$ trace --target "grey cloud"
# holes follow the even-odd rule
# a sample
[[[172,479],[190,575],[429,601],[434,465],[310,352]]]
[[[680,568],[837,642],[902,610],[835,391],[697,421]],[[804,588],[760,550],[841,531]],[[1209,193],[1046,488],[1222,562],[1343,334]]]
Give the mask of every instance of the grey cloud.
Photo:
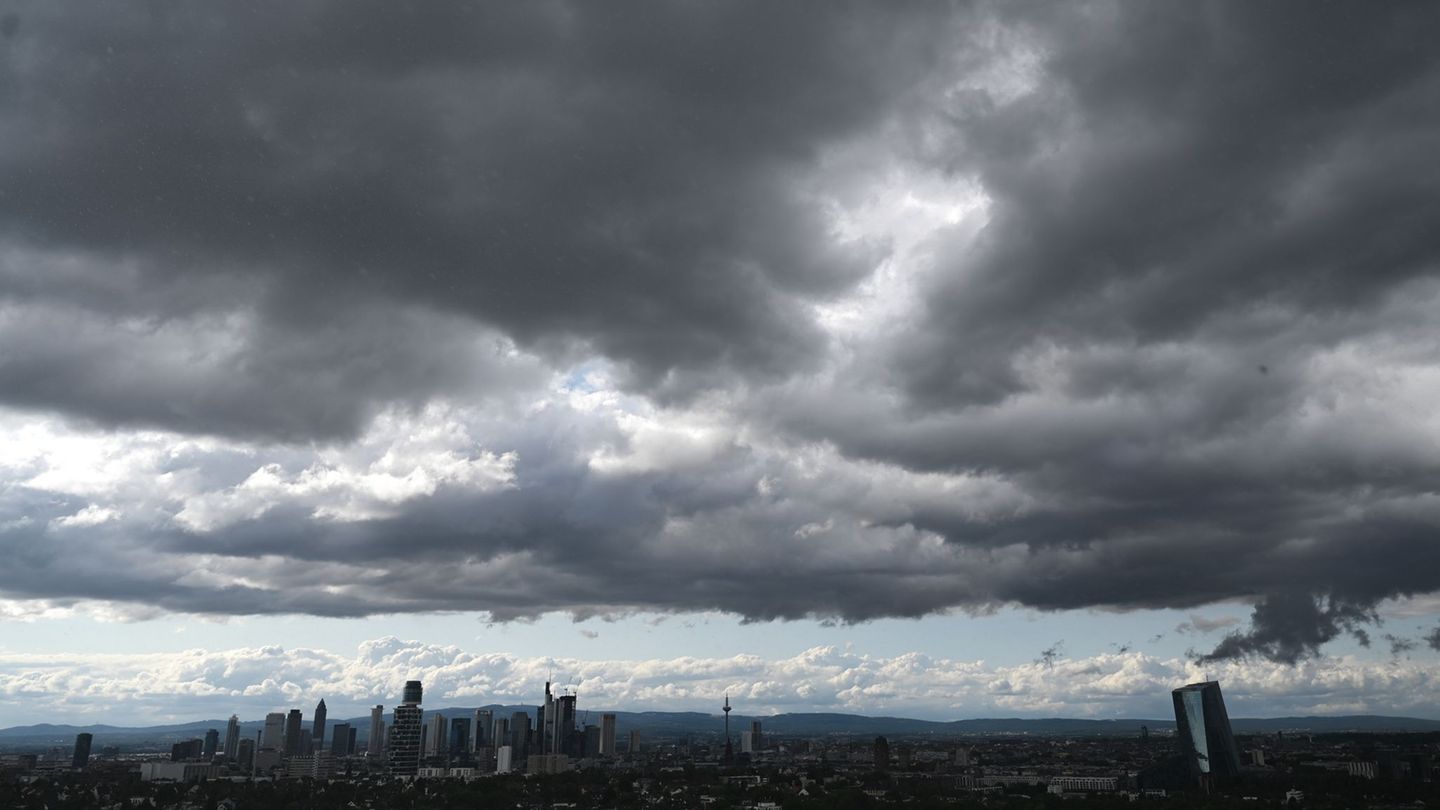
[[[1193,632],[1198,633],[1209,633],[1236,625],[1240,621],[1232,617],[1219,617],[1212,619],[1199,614],[1192,614],[1188,620],[1177,625],[1174,629],[1175,633],[1184,634]]]
[[[1064,655],[1063,648],[1064,642],[1062,640],[1056,642],[1041,652],[1035,662],[1047,669],[1053,669],[1057,661],[1061,659]]]
[[[978,237],[961,227],[933,239],[931,267],[917,281],[922,314],[862,352],[839,386],[801,380],[763,406],[780,426],[806,438],[836,442],[848,455],[938,471],[974,471],[1008,477],[1046,505],[1014,520],[978,522],[938,510],[918,510],[908,519],[961,545],[1071,549],[1070,563],[1005,592],[1021,603],[1061,609],[1094,605],[1190,607],[1228,598],[1259,599],[1255,627],[1218,647],[1215,654],[1255,653],[1293,661],[1343,631],[1362,637],[1378,600],[1435,591],[1434,517],[1400,505],[1434,491],[1439,469],[1429,431],[1383,382],[1433,365],[1434,332],[1420,313],[1435,306],[1440,216],[1431,192],[1440,174],[1422,155],[1440,146],[1439,70],[1417,37],[1434,23],[1432,10],[1412,5],[1378,17],[1338,6],[1312,15],[1295,31],[1296,9],[1283,6],[1110,8],[1097,26],[1089,6],[1070,6],[1051,17],[1012,7],[1045,55],[1035,91],[1010,101],[974,94],[951,97],[929,126],[950,134],[916,157],[954,172],[975,174],[992,203]],[[1316,373],[1349,357],[1367,358],[1344,374]],[[1362,64],[1329,56],[1357,49],[1375,56]],[[1352,607],[1342,611],[1303,609],[1317,598]],[[1394,557],[1375,564],[1373,542]]]
[[[829,221],[803,188],[825,146],[872,127],[941,45],[913,15],[736,4],[713,8],[654,4],[607,10],[547,2],[510,9],[425,9],[405,5],[301,2],[271,9],[204,9],[168,4],[71,15],[44,3],[25,7],[26,29],[5,52],[8,91],[0,99],[11,128],[0,156],[4,237],[12,252],[92,253],[95,267],[55,281],[26,278],[26,267],[9,269],[6,296],[24,305],[61,300],[89,310],[98,331],[117,310],[165,323],[182,307],[224,313],[238,304],[258,318],[257,335],[236,347],[237,363],[273,364],[277,348],[259,336],[272,328],[296,341],[365,341],[367,308],[408,304],[473,320],[564,362],[578,350],[610,356],[640,387],[678,396],[713,374],[776,375],[815,364],[822,346],[806,302],[846,289],[874,267],[885,246],[834,239]],[[257,407],[253,425],[225,418],[128,411],[124,383],[73,391],[70,381],[91,378],[99,363],[64,357],[43,386],[28,372],[39,352],[19,351],[0,367],[6,401],[107,419],[249,435],[347,434],[359,429],[348,401],[390,403],[399,388],[421,396],[446,393],[458,371],[410,380],[405,355],[431,349],[418,334],[370,367],[375,382],[310,387],[310,374],[334,359],[323,355],[277,369],[292,419]],[[233,385],[250,405],[274,389],[240,374]],[[214,387],[202,377],[179,396],[204,399]],[[119,290],[110,277],[119,263],[134,277]],[[244,281],[244,299],[225,294],[238,278]],[[131,362],[150,374],[143,351]],[[175,287],[197,291],[180,303]]]
[[[73,15],[51,4],[19,5],[0,51],[0,318],[0,403],[126,436],[134,425],[215,437],[225,447],[177,449],[116,492],[29,483],[43,465],[12,468],[0,496],[0,543],[15,562],[0,573],[7,597],[124,602],[215,613],[479,610],[500,618],[721,608],[755,620],[814,616],[844,622],[1018,603],[1037,608],[1198,609],[1221,600],[1255,603],[1254,617],[1205,656],[1301,660],[1343,633],[1363,637],[1381,599],[1440,591],[1439,517],[1427,499],[1440,483],[1422,376],[1434,370],[1437,268],[1440,58],[1424,36],[1436,12],[1408,4],[1381,15],[1341,6],[1043,6],[907,7],[648,4],[609,9],[552,2],[500,8],[304,2],[259,12],[163,3]],[[989,206],[899,252],[901,240],[836,223],[889,172],[929,182],[974,182]],[[512,478],[495,487],[375,448],[349,466],[344,458],[387,413],[423,414],[436,402],[465,403],[464,438],[443,446],[462,460],[513,453]],[[647,440],[625,427],[636,414],[723,423],[733,434],[689,458],[684,431]],[[556,377],[603,368],[623,403],[601,413],[558,403]],[[870,282],[911,296],[852,334],[830,327],[816,305],[861,306]],[[94,502],[115,505],[122,517],[82,530],[55,524]],[[438,416],[413,432],[456,427]]]
[[[1393,634],[1385,633],[1383,637],[1389,645],[1392,657],[1398,657],[1414,650],[1419,645],[1416,641],[1412,639],[1397,636]]]
[[[1317,598],[1307,593],[1292,593],[1267,598],[1255,606],[1249,630],[1227,635],[1211,652],[1199,657],[1200,662],[1208,662],[1251,655],[1260,655],[1275,661],[1291,663],[1316,654],[1321,646],[1343,633],[1351,633],[1364,646],[1369,646],[1369,638],[1361,625],[1377,621],[1377,615],[1373,604],[1365,601],[1354,602],[1333,598]]]

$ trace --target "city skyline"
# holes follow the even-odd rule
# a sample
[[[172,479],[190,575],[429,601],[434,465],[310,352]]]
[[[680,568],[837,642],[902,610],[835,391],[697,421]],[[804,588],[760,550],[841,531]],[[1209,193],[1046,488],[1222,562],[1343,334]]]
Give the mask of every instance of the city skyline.
[[[704,711],[722,697],[768,712],[828,711],[932,717],[1165,717],[1174,685],[1221,680],[1232,716],[1387,714],[1440,718],[1440,208],[1440,53],[1425,37],[1440,17],[1434,5],[1109,2],[800,5],[540,2],[501,7],[298,0],[278,9],[184,4],[87,8],[14,0],[0,15],[0,526],[0,707],[5,723],[285,715],[276,732],[293,752],[325,725],[296,725],[291,708],[356,719],[418,677],[432,702],[524,704],[555,678],[599,706]]]
[[[309,666],[293,672],[277,663],[278,647],[257,650],[263,661],[249,665],[243,658],[207,653],[190,659],[177,671],[173,694],[164,690],[164,672],[153,657],[141,658],[143,680],[126,700],[103,695],[70,709],[40,702],[6,712],[13,725],[44,723],[150,725],[159,720],[188,722],[240,713],[249,722],[279,709],[324,699],[334,718],[356,719],[372,713],[375,703],[390,707],[404,691],[398,686],[418,675],[429,684],[431,705],[537,706],[534,696],[552,683],[569,694],[584,694],[592,708],[627,711],[699,711],[721,715],[714,702],[743,694],[747,716],[821,712],[943,720],[1004,717],[1159,718],[1170,714],[1169,690],[1176,684],[1217,677],[1227,682],[1232,714],[1238,717],[1388,715],[1440,720],[1424,690],[1436,675],[1431,665],[1385,662],[1362,676],[1387,679],[1383,685],[1363,680],[1351,684],[1352,702],[1317,706],[1312,696],[1286,702],[1285,697],[1303,677],[1324,683],[1328,695],[1341,691],[1334,679],[1354,674],[1354,665],[1322,659],[1298,668],[1274,663],[1201,667],[1183,659],[1166,662],[1128,651],[1078,659],[1062,655],[1010,668],[988,669],[910,656],[875,661],[839,649],[814,649],[792,659],[773,662],[755,657],[736,659],[684,659],[685,676],[663,669],[664,661],[602,662],[547,657],[521,661],[505,655],[475,655],[452,649],[382,638],[364,647],[355,659],[330,662],[334,668],[313,669],[320,657],[315,650],[294,650],[295,658]],[[197,698],[186,697],[181,679],[193,690],[195,673],[219,670],[256,670],[285,677],[287,697],[231,686]],[[829,688],[831,697],[766,694],[734,687],[749,682],[773,683],[779,673],[788,673],[802,690]],[[889,693],[889,699],[844,700],[844,692]],[[996,701],[997,679],[1009,681],[1004,690],[1022,700]],[[114,664],[104,669],[112,685],[128,674]],[[575,675],[553,682],[556,671]],[[307,731],[296,717],[294,732]],[[476,683],[505,684],[484,689]],[[438,665],[441,656],[455,659]]]

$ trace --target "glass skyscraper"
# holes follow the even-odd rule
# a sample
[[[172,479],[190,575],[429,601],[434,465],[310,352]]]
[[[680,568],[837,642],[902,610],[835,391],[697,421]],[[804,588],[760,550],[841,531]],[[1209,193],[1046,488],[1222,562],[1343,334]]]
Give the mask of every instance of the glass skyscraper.
[[[391,774],[401,776],[415,776],[418,770],[421,750],[422,712],[420,705],[422,701],[422,690],[420,681],[410,681],[405,684],[402,705],[395,707],[387,749]]]
[[[1177,738],[1192,775],[1204,782],[1214,779],[1235,776],[1239,771],[1239,757],[1218,681],[1208,681],[1184,686],[1173,691],[1172,695],[1177,726]]]

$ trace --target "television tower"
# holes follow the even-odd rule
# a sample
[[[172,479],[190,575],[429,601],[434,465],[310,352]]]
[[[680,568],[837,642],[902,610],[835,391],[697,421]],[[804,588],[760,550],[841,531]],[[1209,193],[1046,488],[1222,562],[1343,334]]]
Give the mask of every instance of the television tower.
[[[732,709],[728,701],[728,692],[725,696],[723,708],[725,723],[725,737],[724,760],[727,763],[733,761],[733,751],[729,729],[729,715]]]

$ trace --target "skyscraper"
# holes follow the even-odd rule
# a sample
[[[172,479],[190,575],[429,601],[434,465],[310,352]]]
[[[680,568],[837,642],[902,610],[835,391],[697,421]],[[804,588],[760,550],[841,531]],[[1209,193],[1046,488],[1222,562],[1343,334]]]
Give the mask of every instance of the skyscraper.
[[[287,755],[294,756],[301,753],[303,719],[301,711],[297,709],[290,709],[285,721],[285,736],[284,751]]]
[[[612,713],[606,713],[601,716],[599,751],[599,755],[603,757],[612,757],[616,755],[616,715]]]
[[[280,712],[267,713],[259,750],[283,751],[284,747],[286,715]]]
[[[762,742],[761,721],[752,721],[750,730],[741,734],[741,753],[755,753],[760,751],[762,747]]]
[[[326,731],[326,718],[327,714],[326,705],[323,697],[318,703],[314,713],[312,731],[311,737],[314,750],[318,751],[323,750]]]
[[[873,760],[875,770],[883,772],[888,770],[890,759],[890,751],[888,740],[883,736],[878,736],[875,740],[873,746]]]
[[[484,748],[492,747],[491,736],[493,732],[493,711],[477,708],[474,719],[474,733],[472,750],[478,750]]]
[[[492,723],[492,731],[490,737],[490,746],[495,749],[510,744],[510,720],[503,717],[495,717]]]
[[[332,742],[330,750],[335,757],[340,757],[347,756],[353,752],[348,748],[351,728],[348,723],[338,722],[331,729]]]
[[[238,716],[232,714],[227,723],[225,739],[224,755],[228,760],[235,761],[238,756],[238,748],[240,737],[240,730]]]
[[[577,695],[561,695],[555,701],[554,749],[550,753],[573,755],[578,754],[573,743],[576,729],[577,706]]]
[[[420,681],[408,681],[404,687],[402,704],[395,708],[387,746],[390,774],[397,776],[415,776],[419,767],[422,724],[422,689]]]
[[[425,751],[425,757],[443,757],[447,755],[448,739],[448,731],[447,720],[440,712],[430,715],[426,736]]]
[[[578,737],[583,741],[575,755],[585,758],[593,758],[599,756],[599,752],[601,737],[601,727],[590,724],[584,724]]]
[[[1215,778],[1231,777],[1239,774],[1239,757],[1218,681],[1208,681],[1187,685],[1173,690],[1172,696],[1177,726],[1177,737],[1192,776],[1196,777],[1205,785]]]
[[[472,748],[471,744],[470,733],[471,718],[465,717],[456,717],[451,719],[449,726],[448,757],[452,760],[461,760],[468,759]]]
[[[378,755],[384,750],[384,705],[376,705],[371,712],[371,720],[367,748],[367,753],[373,757]]]
[[[202,756],[208,760],[213,759],[216,755],[219,745],[219,731],[216,729],[208,729],[203,738]]]
[[[515,762],[522,762],[526,760],[531,750],[529,746],[531,728],[529,712],[514,712],[509,722],[508,732],[508,743],[512,748],[511,754]]]
[[[92,734],[88,733],[80,733],[76,735],[72,757],[72,768],[81,769],[87,767],[93,740]]]
[[[551,681],[547,681],[545,685],[543,705],[538,708],[536,720],[536,725],[539,748],[538,753],[544,754],[553,753],[555,746],[555,705],[551,687]],[[518,751],[514,753],[519,758],[523,758],[523,754]]]
[[[253,766],[255,750],[255,741],[247,738],[239,740],[234,758],[237,766],[240,770],[248,772]]]

